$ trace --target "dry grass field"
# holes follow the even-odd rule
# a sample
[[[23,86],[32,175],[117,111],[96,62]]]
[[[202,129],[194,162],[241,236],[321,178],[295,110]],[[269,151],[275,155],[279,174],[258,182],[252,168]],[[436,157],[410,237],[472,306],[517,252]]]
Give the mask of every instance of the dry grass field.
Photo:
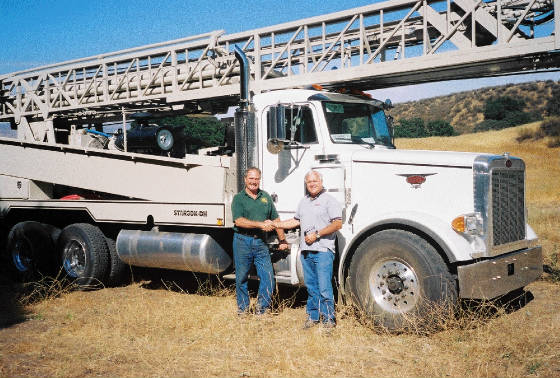
[[[392,334],[363,322],[348,307],[338,306],[339,326],[331,333],[319,328],[304,331],[300,329],[305,319],[304,290],[281,287],[277,312],[262,318],[251,316],[239,319],[235,314],[235,299],[231,284],[207,280],[192,283],[189,274],[159,271],[137,271],[133,283],[126,286],[87,292],[72,291],[59,283],[48,289],[47,281],[35,286],[37,292],[14,298],[14,286],[4,285],[0,300],[0,377],[255,377],[333,377],[560,377],[560,285],[557,274],[549,274],[527,288],[535,299],[520,308],[497,307],[478,316],[467,309],[458,318],[442,321],[437,332]],[[560,150],[547,148],[544,141],[527,141],[519,145],[515,140],[522,127],[500,131],[466,135],[459,137],[396,141],[400,148],[459,150],[500,153],[507,152],[525,159],[527,166],[527,195],[530,221],[542,238],[547,264],[557,270],[560,250],[560,194],[556,186],[560,183]]]

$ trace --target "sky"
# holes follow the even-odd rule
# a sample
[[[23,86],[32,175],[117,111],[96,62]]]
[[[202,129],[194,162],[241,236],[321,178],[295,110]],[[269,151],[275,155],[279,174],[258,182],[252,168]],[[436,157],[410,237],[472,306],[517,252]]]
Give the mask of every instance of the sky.
[[[0,56],[0,74],[88,56],[159,42],[175,39],[222,29],[228,34],[239,32],[370,4],[378,1],[372,0],[261,0],[257,1],[241,0],[228,1],[204,0],[72,0],[0,0],[0,22],[2,26]],[[483,87],[536,80],[560,80],[560,72],[548,72],[543,74],[525,75],[443,82],[391,88],[372,91],[373,96],[381,99],[390,98],[395,103],[430,97]]]

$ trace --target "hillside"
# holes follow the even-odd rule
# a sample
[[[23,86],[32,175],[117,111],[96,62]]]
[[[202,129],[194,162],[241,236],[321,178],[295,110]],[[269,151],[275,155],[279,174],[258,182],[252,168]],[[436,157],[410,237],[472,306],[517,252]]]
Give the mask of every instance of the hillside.
[[[552,96],[552,90],[560,88],[560,82],[548,80],[481,88],[470,91],[461,92],[449,95],[396,104],[390,113],[396,121],[402,119],[421,118],[425,121],[444,120],[450,123],[458,134],[462,134],[472,132],[476,124],[485,119],[483,113],[485,103],[488,99],[507,96],[517,99],[522,99],[526,105],[523,111],[528,112],[537,112],[543,116],[547,102]]]

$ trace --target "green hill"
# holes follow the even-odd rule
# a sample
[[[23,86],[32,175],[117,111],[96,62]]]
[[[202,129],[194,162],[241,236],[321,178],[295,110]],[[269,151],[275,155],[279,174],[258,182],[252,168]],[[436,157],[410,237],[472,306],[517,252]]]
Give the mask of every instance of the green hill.
[[[449,95],[396,104],[389,114],[393,116],[396,122],[402,119],[420,118],[426,122],[438,120],[443,120],[449,122],[458,134],[472,133],[476,125],[484,120],[484,108],[487,100],[506,96],[525,102],[525,107],[519,110],[526,112],[535,112],[544,117],[547,103],[552,96],[553,91],[560,92],[560,82],[548,80],[481,88],[476,90],[461,92]]]

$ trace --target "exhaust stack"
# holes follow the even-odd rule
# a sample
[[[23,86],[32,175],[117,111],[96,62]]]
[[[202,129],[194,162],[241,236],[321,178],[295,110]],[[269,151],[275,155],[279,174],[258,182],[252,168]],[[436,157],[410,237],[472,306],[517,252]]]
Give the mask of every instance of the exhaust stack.
[[[244,174],[249,167],[257,167],[258,161],[257,130],[256,132],[255,116],[249,96],[249,60],[243,51],[238,46],[234,46],[235,56],[239,62],[240,66],[240,100],[239,107],[235,113],[235,149],[237,161],[237,186],[239,192],[244,188]]]

